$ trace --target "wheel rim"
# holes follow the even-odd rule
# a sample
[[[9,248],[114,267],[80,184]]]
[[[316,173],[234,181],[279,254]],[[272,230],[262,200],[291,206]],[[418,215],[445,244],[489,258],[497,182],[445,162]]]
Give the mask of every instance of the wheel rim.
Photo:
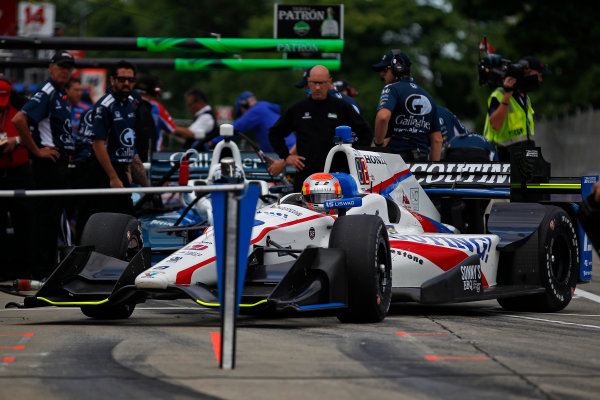
[[[386,246],[380,245],[378,249],[377,256],[377,268],[378,288],[381,295],[386,294],[389,282],[392,280],[389,273],[387,251]]]
[[[133,232],[129,238],[127,248],[127,259],[130,260],[140,251],[143,246],[143,239],[138,229]]]
[[[566,237],[559,237],[553,239],[550,245],[550,250],[549,254],[550,258],[550,265],[552,273],[556,280],[563,283],[567,282],[569,278],[570,268],[570,262],[571,256]]]

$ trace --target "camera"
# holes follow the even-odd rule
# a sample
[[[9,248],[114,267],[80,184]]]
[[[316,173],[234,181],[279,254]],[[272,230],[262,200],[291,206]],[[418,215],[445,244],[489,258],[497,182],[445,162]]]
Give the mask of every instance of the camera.
[[[486,85],[490,87],[494,87],[502,86],[505,77],[510,76],[517,79],[516,88],[519,89],[524,80],[525,76],[526,64],[522,63],[513,63],[511,60],[502,58],[499,54],[489,54],[479,60],[478,69],[479,85],[482,86]]]

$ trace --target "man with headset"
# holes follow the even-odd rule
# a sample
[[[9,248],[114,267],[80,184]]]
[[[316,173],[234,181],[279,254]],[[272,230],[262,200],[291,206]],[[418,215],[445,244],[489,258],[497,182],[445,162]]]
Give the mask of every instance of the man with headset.
[[[436,104],[432,97],[423,89],[418,86],[410,75],[410,68],[411,62],[408,56],[399,50],[392,50],[385,55],[380,62],[372,65],[373,70],[379,71],[382,79],[386,84],[382,91],[378,105],[375,120],[375,132],[374,143],[376,147],[387,146],[392,152],[400,154],[405,161],[425,161],[428,157],[430,161],[439,161],[443,142]]]

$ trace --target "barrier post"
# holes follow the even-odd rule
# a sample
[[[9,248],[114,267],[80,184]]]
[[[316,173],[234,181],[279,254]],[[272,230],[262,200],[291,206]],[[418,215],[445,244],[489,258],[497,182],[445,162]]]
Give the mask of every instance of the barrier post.
[[[256,206],[260,189],[258,186],[250,185],[242,195],[238,192],[211,192],[211,198],[213,209],[214,233],[217,264],[219,298],[220,302],[221,327],[220,369],[234,369],[235,365],[237,316],[245,277],[251,234]]]

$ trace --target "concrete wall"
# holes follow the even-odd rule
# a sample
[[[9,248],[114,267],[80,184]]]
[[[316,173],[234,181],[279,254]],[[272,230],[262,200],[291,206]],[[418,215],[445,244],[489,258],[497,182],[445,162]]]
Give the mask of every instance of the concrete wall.
[[[541,118],[535,118],[535,144],[541,147],[544,158],[551,163],[552,171],[552,176],[558,177],[562,176],[569,177],[584,175],[600,175],[600,110],[595,110],[591,109],[578,112],[572,115],[557,116],[549,119]]]

